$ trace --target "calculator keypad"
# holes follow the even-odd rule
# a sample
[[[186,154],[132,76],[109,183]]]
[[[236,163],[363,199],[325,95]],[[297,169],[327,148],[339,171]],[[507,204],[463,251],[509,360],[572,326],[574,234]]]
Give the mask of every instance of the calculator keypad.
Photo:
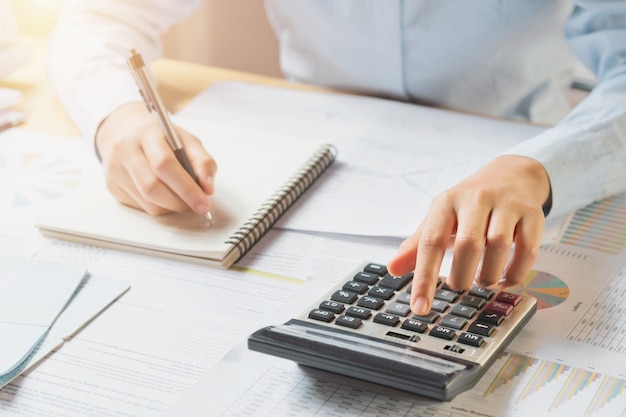
[[[431,310],[428,314],[421,316],[414,315],[409,309],[412,274],[397,277],[390,275],[384,265],[376,263],[365,263],[337,286],[318,306],[303,314],[300,318],[329,326],[333,326],[402,343],[412,343],[416,346],[445,351],[449,354],[461,355],[469,349],[476,355],[498,342],[499,328],[505,333],[510,332],[522,316],[515,314],[518,305],[523,304],[523,310],[529,310],[528,302],[522,303],[525,297],[513,293],[475,286],[465,291],[457,292],[446,286],[443,279],[439,280]]]

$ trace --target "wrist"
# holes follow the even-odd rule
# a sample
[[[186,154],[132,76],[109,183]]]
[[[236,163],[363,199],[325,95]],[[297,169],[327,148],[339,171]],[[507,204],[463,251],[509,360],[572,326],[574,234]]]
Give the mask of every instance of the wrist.
[[[137,120],[142,120],[145,116],[150,114],[142,102],[129,102],[119,107],[102,120],[98,126],[94,138],[94,150],[99,161],[102,162],[104,157],[108,154],[107,149],[110,142],[116,138],[126,135],[133,127],[137,125]]]
[[[530,182],[529,186],[533,189],[538,191],[535,198],[536,204],[541,206],[544,216],[548,215],[552,206],[552,189],[550,179],[544,166],[538,161],[530,157],[517,155],[506,155],[496,158],[494,162],[502,165],[508,169],[522,174],[521,180]]]

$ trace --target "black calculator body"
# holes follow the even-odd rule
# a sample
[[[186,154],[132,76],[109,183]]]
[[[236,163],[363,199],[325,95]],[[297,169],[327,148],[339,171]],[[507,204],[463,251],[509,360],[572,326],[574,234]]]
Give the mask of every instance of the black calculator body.
[[[247,341],[249,349],[292,360],[302,364],[440,400],[450,400],[460,393],[473,387],[480,378],[536,311],[536,300],[529,296],[475,286],[466,291],[458,292],[450,290],[441,279],[438,285],[433,306],[428,316],[415,316],[410,312],[409,305],[412,274],[399,277],[390,276],[383,264],[365,262],[299,316],[281,325],[265,327],[252,334]]]

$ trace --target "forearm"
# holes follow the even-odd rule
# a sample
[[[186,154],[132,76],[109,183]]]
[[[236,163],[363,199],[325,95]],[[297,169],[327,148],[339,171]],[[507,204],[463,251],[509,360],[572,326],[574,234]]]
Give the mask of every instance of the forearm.
[[[49,41],[47,68],[54,90],[71,117],[86,137],[92,137],[99,123],[114,110],[127,102],[141,100],[125,62],[131,48],[135,48],[149,61],[161,56],[160,36],[175,22],[179,20],[197,4],[196,0],[184,0],[176,2],[157,0],[69,0],[60,16],[58,24]]]
[[[527,156],[536,159],[544,165],[550,179],[552,188],[552,215],[560,215],[579,208],[592,202],[626,190],[626,75],[623,81],[618,79],[603,84],[565,119],[556,127],[548,130],[544,133],[511,149],[507,153]],[[614,99],[607,99],[610,94]]]
[[[626,190],[626,59],[626,4],[622,2],[604,2],[589,0],[578,0],[566,27],[566,36],[573,51],[582,62],[595,73],[598,79],[598,84],[587,98],[556,126],[535,138],[512,149],[508,153],[525,155],[534,158],[543,164],[550,178],[553,195],[552,215],[562,214],[606,197]]]

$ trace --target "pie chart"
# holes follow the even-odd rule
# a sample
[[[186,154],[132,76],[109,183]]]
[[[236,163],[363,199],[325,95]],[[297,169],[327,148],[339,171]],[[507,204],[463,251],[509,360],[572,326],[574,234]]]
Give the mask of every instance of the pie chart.
[[[532,270],[522,282],[520,285],[507,289],[510,292],[523,295],[529,295],[537,299],[537,309],[545,309],[559,305],[567,299],[569,295],[569,289],[566,283],[553,275],[542,271]]]

